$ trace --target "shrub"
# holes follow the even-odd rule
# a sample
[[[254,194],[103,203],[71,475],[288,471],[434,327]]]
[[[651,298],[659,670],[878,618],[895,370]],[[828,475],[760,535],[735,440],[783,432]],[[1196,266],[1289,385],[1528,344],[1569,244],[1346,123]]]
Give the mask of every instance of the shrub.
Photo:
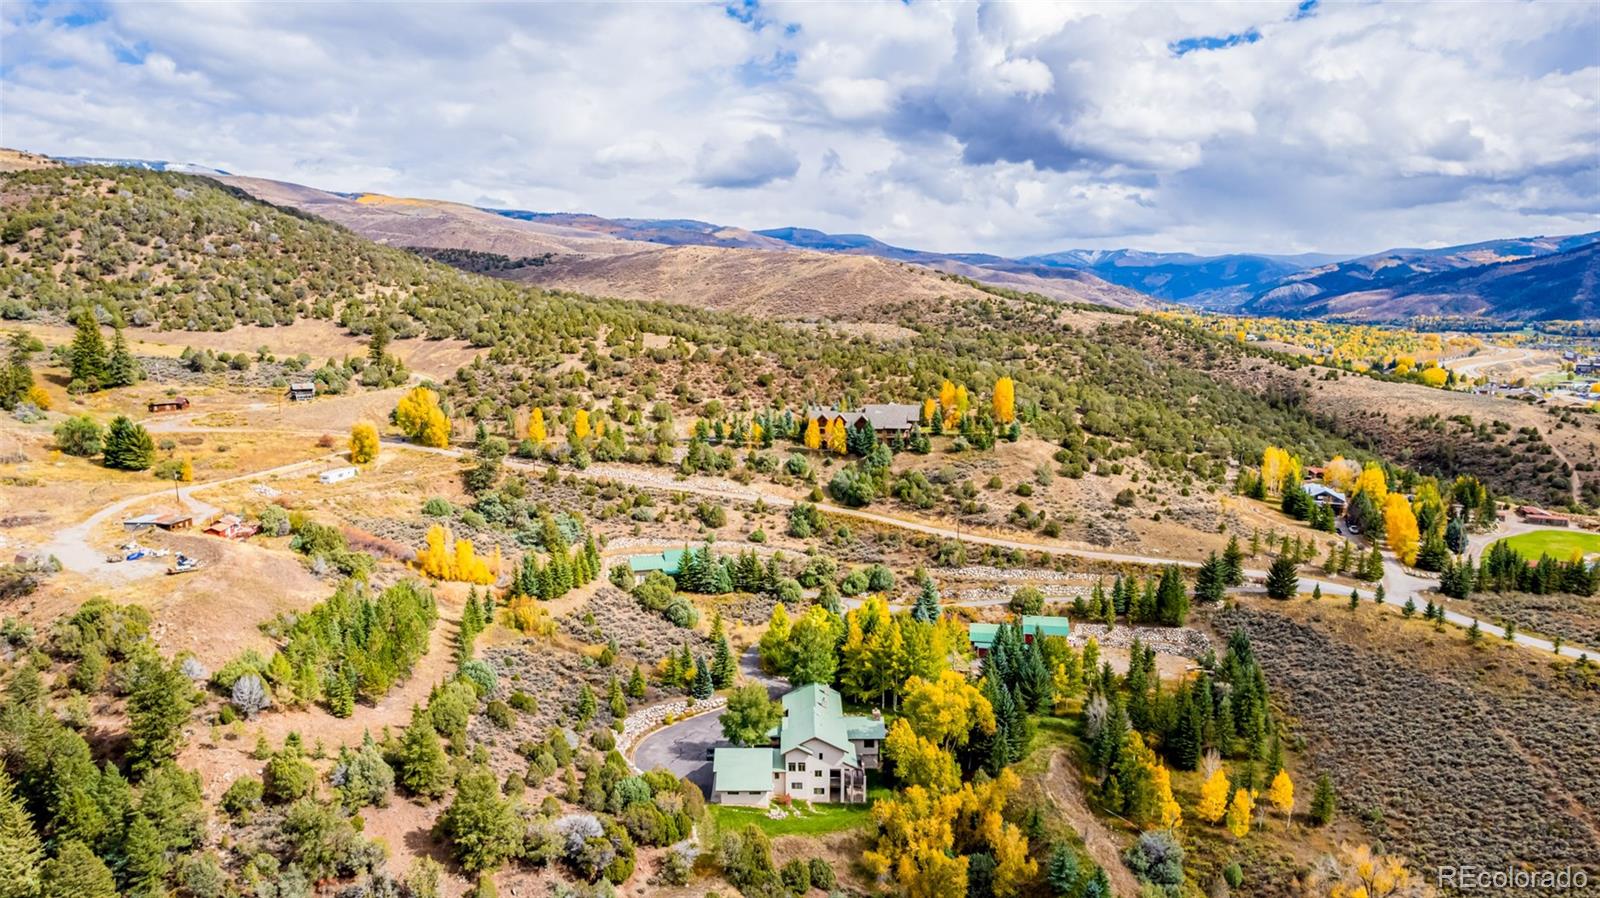
[[[811,870],[809,862],[805,859],[796,858],[784,864],[780,871],[780,878],[785,887],[796,894],[803,895],[812,888]]]
[[[54,435],[57,447],[66,454],[81,457],[95,456],[104,450],[104,433],[100,425],[87,415],[78,415],[64,421],[55,428]]]
[[[277,803],[288,803],[311,794],[315,787],[317,776],[315,769],[302,758],[297,747],[289,746],[277,753],[267,762],[263,772],[263,795],[269,801]]]
[[[1009,607],[1015,613],[1025,615],[1037,615],[1042,611],[1044,602],[1043,596],[1036,588],[1024,586],[1018,589],[1010,600]]]
[[[1142,833],[1136,843],[1127,850],[1124,859],[1128,867],[1142,880],[1161,886],[1180,886],[1184,880],[1184,851],[1173,835],[1166,830],[1152,830]]]
[[[836,879],[834,871],[827,861],[819,857],[812,857],[809,862],[811,883],[813,887],[830,891],[836,887]]]
[[[423,505],[422,510],[425,515],[432,517],[448,517],[454,513],[454,507],[449,501],[441,497],[434,497],[427,500]]]
[[[248,776],[243,776],[233,782],[221,797],[220,806],[228,814],[236,818],[244,818],[261,807],[264,790],[262,781]]]
[[[508,729],[514,724],[514,714],[510,706],[501,700],[491,700],[485,708],[484,716],[501,729]]]

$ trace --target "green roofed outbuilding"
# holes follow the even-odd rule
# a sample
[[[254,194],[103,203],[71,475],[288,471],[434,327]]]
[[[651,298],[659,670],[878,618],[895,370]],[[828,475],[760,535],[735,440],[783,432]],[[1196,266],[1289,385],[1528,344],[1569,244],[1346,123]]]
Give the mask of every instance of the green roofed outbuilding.
[[[1062,616],[1027,615],[1022,617],[1020,622],[1025,642],[1031,643],[1035,635],[1069,638],[1071,634],[1069,618]],[[980,657],[985,656],[994,642],[1002,624],[974,622],[969,625],[969,639]]]

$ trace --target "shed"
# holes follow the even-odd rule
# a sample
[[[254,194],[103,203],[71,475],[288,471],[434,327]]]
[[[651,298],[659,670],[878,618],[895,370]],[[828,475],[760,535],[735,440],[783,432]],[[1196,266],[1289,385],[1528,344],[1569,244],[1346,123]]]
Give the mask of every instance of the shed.
[[[147,408],[150,413],[183,410],[189,408],[190,400],[182,396],[177,396],[153,400],[147,403]]]
[[[319,482],[326,484],[335,483],[354,478],[358,473],[358,469],[353,466],[346,466],[325,471],[319,474]]]
[[[227,539],[243,539],[253,535],[260,529],[258,525],[246,522],[239,515],[225,514],[206,528],[205,533]]]
[[[1020,621],[1025,643],[1031,643],[1035,635],[1048,636],[1071,637],[1070,619],[1063,616],[1025,615]],[[993,644],[1001,624],[975,622],[969,625],[969,639],[981,658]]]
[[[153,514],[147,514],[125,519],[122,522],[125,530],[130,531],[137,531],[147,529],[156,525],[161,515]]]
[[[316,394],[315,383],[310,381],[302,381],[289,383],[287,396],[290,401],[303,401],[315,398]]]
[[[186,512],[173,512],[157,517],[153,522],[155,526],[161,529],[171,531],[186,530],[191,528],[193,521],[192,515]]]

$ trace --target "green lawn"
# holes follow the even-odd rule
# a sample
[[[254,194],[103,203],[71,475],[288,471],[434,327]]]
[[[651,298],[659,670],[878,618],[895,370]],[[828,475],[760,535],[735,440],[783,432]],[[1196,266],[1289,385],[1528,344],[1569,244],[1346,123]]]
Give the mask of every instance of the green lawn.
[[[770,836],[791,835],[818,835],[871,826],[870,804],[810,804],[797,801],[787,817],[780,819],[768,818],[766,809],[730,807],[712,804],[708,808],[720,830],[739,829],[753,822]],[[876,798],[879,789],[871,789],[868,796]]]
[[[1530,560],[1545,554],[1562,561],[1568,560],[1576,553],[1588,554],[1600,551],[1600,533],[1568,529],[1546,529],[1528,532],[1500,540]]]

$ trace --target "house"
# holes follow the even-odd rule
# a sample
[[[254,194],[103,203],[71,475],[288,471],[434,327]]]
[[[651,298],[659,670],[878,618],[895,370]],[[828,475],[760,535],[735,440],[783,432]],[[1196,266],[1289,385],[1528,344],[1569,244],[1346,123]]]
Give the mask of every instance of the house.
[[[304,401],[314,399],[316,395],[315,383],[308,381],[294,382],[289,383],[287,396],[290,401]]]
[[[1527,523],[1555,527],[1570,527],[1570,519],[1558,513],[1546,510],[1538,506],[1524,505],[1516,508],[1517,514]]]
[[[161,515],[151,513],[122,520],[123,526],[126,531],[139,531],[155,526]]]
[[[1025,643],[1031,643],[1036,635],[1069,638],[1071,634],[1069,618],[1061,616],[1025,615],[1021,619],[1021,626]],[[996,637],[1002,624],[974,622],[969,625],[969,639],[980,658],[986,656]]]
[[[172,512],[155,518],[153,524],[160,529],[170,531],[186,530],[191,528],[193,521],[192,515],[186,512]]]
[[[1320,466],[1306,466],[1303,472],[1306,479],[1312,481],[1321,481],[1325,475],[1325,468]]]
[[[189,408],[190,402],[186,397],[180,396],[151,400],[147,405],[148,411],[152,413],[183,410]]]
[[[768,745],[753,747],[721,747],[714,749],[712,800],[722,804],[764,807],[776,796],[812,802],[864,802],[866,798],[866,771],[880,767],[879,754],[886,730],[880,715],[864,716],[843,714],[840,694],[824,684],[808,684],[782,696],[783,716]]]
[[[834,407],[811,407],[806,410],[806,419],[817,421],[819,428],[826,428],[830,421],[838,420],[848,428],[857,430],[870,426],[877,436],[884,438],[904,438],[914,433],[921,425],[921,407],[914,404],[868,404],[859,409],[851,410],[841,410]]]
[[[628,562],[631,570],[636,575],[644,575],[656,570],[674,577],[678,572],[687,549],[673,549],[656,554],[636,555],[630,557]]]
[[[1336,515],[1342,515],[1348,503],[1347,497],[1339,491],[1318,483],[1304,483],[1301,488],[1318,504],[1331,507]]]
[[[331,484],[354,478],[358,473],[358,469],[353,466],[346,466],[321,472],[318,476],[321,483],[326,484]]]
[[[227,539],[244,539],[255,534],[260,529],[257,524],[247,523],[239,515],[227,514],[219,518],[204,530],[208,534]]]

